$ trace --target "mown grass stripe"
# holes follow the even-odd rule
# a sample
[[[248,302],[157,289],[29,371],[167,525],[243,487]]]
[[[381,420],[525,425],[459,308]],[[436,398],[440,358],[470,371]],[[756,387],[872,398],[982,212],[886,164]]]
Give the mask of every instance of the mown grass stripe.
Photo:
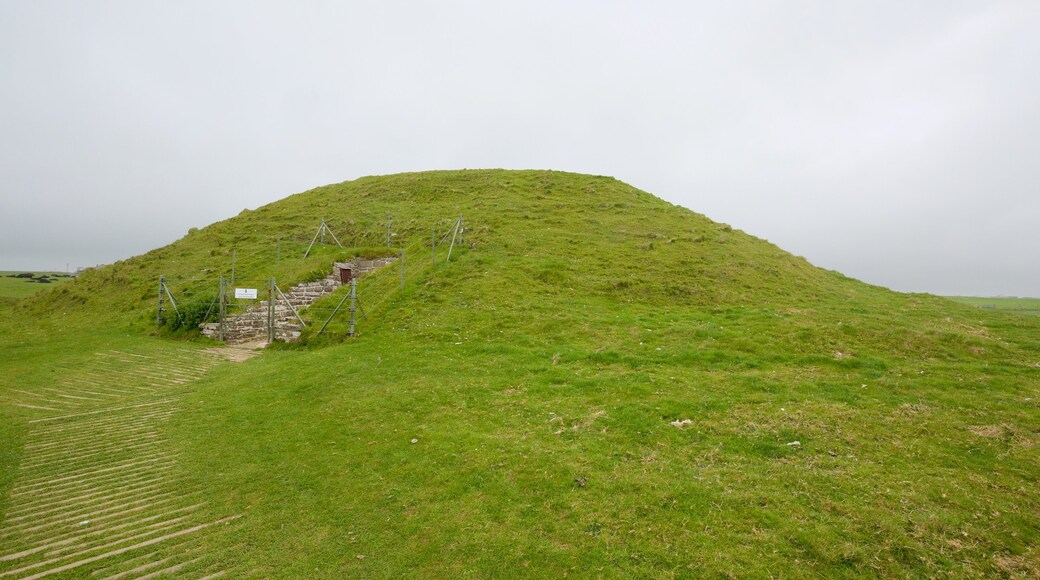
[[[110,479],[118,479],[123,476],[143,472],[160,466],[169,467],[174,464],[174,457],[159,457],[146,460],[132,460],[116,466],[99,469],[93,472],[81,474],[47,482],[34,484],[34,489],[26,489],[22,486],[17,487],[11,494],[12,497],[20,497],[30,495],[60,493],[69,488],[93,485]],[[101,476],[96,478],[90,476]]]
[[[41,545],[14,555],[8,561],[21,559],[40,554],[43,558],[60,559],[64,553],[68,557],[69,550],[78,550],[80,554],[90,552],[92,547],[99,545],[103,542],[116,543],[130,538],[144,530],[148,530],[152,533],[172,528],[183,522],[190,516],[185,515],[151,523],[146,525],[141,521],[131,522],[135,529],[127,529],[129,524],[112,528],[95,530],[87,534],[71,537]]]
[[[142,429],[154,428],[158,423],[176,412],[171,408],[157,408],[149,410],[147,415],[127,414],[104,418],[94,418],[88,423],[84,421],[76,423],[71,422],[59,425],[48,425],[48,431],[44,432],[39,426],[29,433],[27,437],[30,441],[26,444],[26,449],[33,449],[46,446],[67,445],[78,439],[92,438],[102,443],[105,436],[122,432],[130,432]]]
[[[206,374],[207,371],[201,371],[197,372],[174,369],[156,368],[130,373],[105,373],[105,380],[115,384],[128,386],[133,383],[148,383],[148,381],[161,381],[161,383],[176,383],[180,384],[189,383],[193,380],[197,380]]]
[[[70,570],[91,563],[141,548],[151,546],[166,540],[195,532],[231,518],[196,525],[191,527],[133,544],[112,550],[66,564],[26,577],[24,580],[46,576]],[[98,550],[106,550],[129,541],[150,536],[156,532],[152,531],[118,541],[93,547],[84,551],[31,564],[18,569],[0,573],[0,577],[9,576],[54,564],[61,561],[85,555]]]
[[[92,498],[100,501],[93,501],[88,497],[83,498],[85,501],[58,503],[47,503],[48,509],[43,509],[36,511],[22,512],[17,516],[8,518],[4,524],[9,524],[31,518],[40,518],[50,516],[57,512],[68,512],[74,509],[79,510],[93,508],[139,496],[158,488],[165,482],[159,482],[154,485],[137,487],[132,489],[125,488],[116,493],[109,493],[101,497]],[[107,493],[111,490],[103,490]]]
[[[60,540],[75,535],[86,535],[91,536],[108,534],[110,530],[131,528],[131,532],[138,527],[142,521],[151,521],[153,515],[164,513],[172,506],[176,506],[178,501],[185,497],[168,497],[158,499],[151,507],[158,508],[148,512],[148,506],[139,506],[119,511],[109,511],[104,514],[95,516],[89,521],[90,529],[78,524],[56,528],[52,525],[44,528],[45,531],[17,538],[21,542],[21,549],[30,548],[41,542],[48,542]]]
[[[153,550],[103,564],[91,571],[91,575],[104,577],[146,564],[153,562],[159,559],[175,559],[181,557],[186,553],[197,548],[202,540],[200,536],[189,536],[169,541],[157,546]]]
[[[162,565],[167,562],[173,559],[176,556],[168,556],[159,560],[151,561],[132,569],[109,576],[105,576],[105,580],[116,580],[144,572]]]
[[[143,431],[133,436],[133,443],[122,445],[110,443],[92,445],[86,449],[81,450],[65,448],[38,457],[30,464],[26,464],[20,472],[27,476],[37,473],[50,471],[54,475],[88,462],[95,462],[105,456],[124,454],[130,451],[143,449],[149,446],[162,450],[163,442],[155,432]]]
[[[47,502],[43,508],[31,509],[20,511],[18,516],[7,519],[7,525],[19,525],[15,523],[30,519],[54,518],[59,513],[66,513],[76,510],[90,509],[117,502],[124,501],[155,491],[166,482],[159,480],[154,480],[155,482],[148,485],[138,485],[131,487],[123,487],[117,490],[100,490],[94,494],[88,494],[80,496],[73,500],[58,502]]]
[[[65,415],[61,416],[44,418],[28,421],[28,423],[38,423],[56,421],[66,419],[93,415],[121,410],[131,409],[173,403],[172,399],[166,399],[157,401],[125,406],[98,410],[88,412]]]
[[[119,555],[138,549],[151,546],[167,540],[193,533],[209,527],[235,519],[240,516],[231,516],[217,521],[205,523],[135,544],[67,564],[24,578],[23,580],[32,580],[48,575],[60,573],[111,557]],[[0,577],[13,575],[26,569],[14,571],[0,574]]]
[[[106,377],[105,381],[90,380],[89,376],[82,375],[74,378],[65,380],[60,384],[81,388],[97,389],[103,391],[118,393],[125,395],[134,394],[131,390],[124,389],[111,386],[111,382],[110,377]]]
[[[197,503],[190,506],[165,511],[161,513],[142,518],[126,521],[118,525],[92,530],[85,534],[74,535],[82,530],[71,530],[58,535],[47,538],[45,543],[25,550],[0,557],[0,561],[12,561],[47,549],[52,546],[72,543],[83,538],[125,529],[134,526],[138,526],[144,523],[182,513],[189,515],[195,510],[204,505],[204,503]]]
[[[71,405],[74,404],[68,401],[55,400],[44,396],[37,393],[26,391],[19,389],[9,389],[13,392],[16,392],[22,394],[38,399],[44,402],[59,405]]]
[[[29,456],[32,461],[27,461],[22,464],[25,468],[29,468],[51,462],[55,458],[67,458],[73,455],[82,456],[102,452],[106,450],[119,450],[122,440],[113,441],[109,440],[99,441],[93,437],[93,445],[82,447],[75,445],[70,445],[48,449],[46,453],[35,453]],[[127,432],[120,434],[124,437],[130,436],[138,440],[154,440],[157,444],[159,439],[157,431],[147,431],[143,429],[139,432]]]
[[[19,407],[37,410],[44,410],[49,411],[60,412],[60,410],[54,408],[35,405],[24,403],[13,403],[14,405]]]
[[[79,434],[74,437],[68,436],[62,437],[58,434],[51,434],[34,442],[31,447],[27,445],[25,449],[36,451],[46,455],[68,455],[75,454],[78,449],[88,450],[93,448],[116,447],[122,442],[128,439],[149,434],[154,434],[159,422],[167,417],[163,417],[156,419],[150,419],[126,422],[118,426],[101,426],[96,430],[77,430]]]
[[[169,368],[178,370],[181,372],[193,370],[200,372],[204,372],[213,366],[212,364],[199,364],[200,358],[176,358],[172,357],[161,359],[156,359],[152,362],[148,364],[142,364],[137,361],[132,361],[116,359],[103,354],[99,352],[99,356],[107,357],[109,361],[116,360],[125,364],[127,366],[115,367],[108,365],[113,373],[126,374],[141,369]]]
[[[180,559],[198,554],[202,556],[205,562],[199,568],[199,573],[215,567],[215,571],[226,571],[228,564],[245,547],[240,543],[231,545],[227,537],[238,528],[229,523],[212,529],[203,534],[187,537],[164,543],[151,552],[130,557],[102,565],[91,572],[92,576],[105,576],[121,572],[153,560],[170,557]]]
[[[110,431],[112,427],[127,426],[134,426],[147,419],[158,416],[168,416],[175,411],[171,406],[146,409],[134,409],[122,414],[114,414],[110,416],[92,417],[84,419],[79,418],[63,423],[35,427],[30,433],[29,438],[34,439],[57,435],[61,436],[71,430],[83,432],[97,431],[98,435]]]
[[[66,392],[68,391],[60,391],[56,389],[52,388],[45,388],[41,389],[55,393],[53,396],[85,401],[96,402],[103,402],[103,399],[99,399],[90,397],[86,397],[75,395],[71,395]]]
[[[41,523],[31,522],[18,526],[11,526],[3,531],[13,536],[24,536],[30,532],[36,532],[72,523],[92,522],[108,519],[115,511],[132,506],[136,506],[146,502],[167,498],[172,499],[183,497],[178,491],[172,490],[158,494],[155,494],[148,498],[129,502],[125,502],[118,506],[101,509],[94,509],[91,505],[80,509],[71,515],[67,512],[42,519]],[[136,510],[132,508],[124,511],[126,513]]]
[[[60,467],[60,472],[66,472],[88,462],[93,463],[105,458],[98,456],[125,454],[131,451],[140,450],[146,447],[152,447],[161,448],[161,442],[153,438],[143,438],[135,439],[130,443],[125,443],[120,446],[107,446],[99,449],[93,448],[89,449],[72,451],[51,456],[43,460],[25,465],[24,469],[20,469],[20,473],[29,476],[42,471],[50,471]]]
[[[95,354],[98,356],[114,356],[117,354],[125,355],[150,360],[155,360],[155,357],[127,351],[115,350],[106,352],[99,352]]]
[[[156,489],[170,484],[171,480],[149,474],[146,476],[128,483],[117,482],[119,486],[105,489],[92,489],[90,493],[82,494],[71,498],[67,498],[57,501],[41,501],[21,509],[17,512],[11,512],[21,515],[29,513],[36,509],[53,507],[57,509],[67,509],[73,506],[78,506],[77,509],[89,508],[97,500],[103,500],[118,494],[122,495],[135,493],[139,489]],[[0,530],[1,534],[7,530]]]
[[[32,447],[26,445],[26,449],[46,454],[73,454],[84,445],[89,448],[100,447],[113,447],[130,438],[154,432],[159,420],[167,418],[163,417],[159,419],[153,419],[137,420],[124,422],[120,425],[102,425],[95,429],[89,430],[83,429],[75,430],[76,436],[67,434],[63,438],[60,433],[33,438]]]
[[[33,500],[19,503],[17,512],[12,511],[11,513],[23,513],[28,510],[35,509],[42,505],[48,505],[54,503],[65,503],[84,496],[77,496],[73,498],[61,497],[71,493],[91,492],[83,495],[98,495],[135,486],[149,485],[154,481],[172,482],[176,480],[172,477],[163,477],[169,475],[170,469],[160,469],[162,470],[139,471],[126,477],[112,479],[101,482],[97,482],[61,489],[48,494],[34,497]],[[99,486],[94,483],[105,483],[108,487]],[[0,533],[4,532],[0,528]]]
[[[186,381],[194,380],[206,373],[203,372],[189,372],[179,368],[169,367],[150,367],[148,368],[140,369],[133,373],[128,378],[135,380],[146,379],[161,380],[182,379]]]
[[[119,396],[118,395],[98,393],[98,392],[87,390],[87,388],[83,387],[65,384],[64,383],[55,388],[48,387],[42,389],[44,390],[66,393],[73,393],[105,397]]]
[[[74,452],[82,445],[88,445],[92,447],[101,445],[116,446],[120,445],[120,439],[105,439],[114,436],[121,438],[136,437],[143,433],[154,432],[157,420],[139,420],[131,422],[122,422],[120,430],[102,428],[97,430],[79,429],[80,435],[75,438],[61,438],[50,432],[46,438],[35,438],[40,440],[25,445],[24,449],[50,453]]]
[[[9,390],[12,392],[21,394],[36,398],[46,398],[42,394],[17,388],[10,388]]]
[[[108,361],[113,361],[133,366],[150,366],[184,364],[184,366],[212,366],[223,362],[215,358],[214,355],[207,350],[195,350],[188,352],[176,352],[164,353],[159,357],[143,357],[149,360],[152,364],[141,365],[140,361],[135,361],[118,357],[115,351],[111,352],[100,352],[94,353],[99,357]]]
[[[174,565],[169,567],[140,577],[139,580],[147,580],[163,574],[172,574],[178,572],[183,568],[201,560],[201,558],[196,558],[196,559]]]
[[[82,491],[86,489],[103,489],[107,486],[117,485],[147,477],[162,477],[172,471],[175,465],[174,460],[161,464],[140,466],[125,472],[113,472],[97,478],[79,481],[51,489],[32,494],[30,499],[18,502],[29,505],[51,500],[56,496],[61,496]]]
[[[100,449],[118,450],[127,443],[139,443],[145,440],[159,440],[154,424],[142,424],[115,432],[93,433],[86,433],[72,441],[62,441],[63,445],[36,449],[40,453],[30,458],[39,460],[34,462],[26,462],[26,466],[51,462],[55,456],[68,459],[91,454]]]
[[[136,528],[128,530],[125,529],[118,533],[113,533],[109,530],[102,530],[103,534],[94,534],[97,538],[92,542],[85,542],[78,545],[49,551],[43,555],[49,558],[69,556],[69,550],[79,550],[79,554],[88,553],[99,546],[106,545],[111,546],[125,541],[139,538],[153,533],[157,531],[162,531],[177,527],[186,520],[189,516],[182,516],[156,522],[144,526],[138,522]]]
[[[93,490],[104,492],[109,492],[114,489],[122,489],[130,486],[143,485],[145,481],[157,480],[174,482],[175,478],[170,476],[174,463],[161,466],[166,469],[149,470],[141,469],[130,473],[123,477],[111,477],[96,481],[86,481],[74,486],[52,490],[47,493],[34,498],[34,502],[26,504],[29,509],[35,508],[42,504],[46,504],[57,501],[62,501],[70,494]],[[0,535],[5,531],[0,529]]]
[[[170,459],[174,456],[161,455],[140,459],[130,459],[112,466],[78,472],[62,477],[44,481],[36,480],[31,480],[25,483],[20,482],[16,494],[21,495],[32,492],[25,489],[48,488],[54,486],[63,482],[82,479],[97,474],[101,474],[124,469],[129,467],[161,461],[165,459]]]

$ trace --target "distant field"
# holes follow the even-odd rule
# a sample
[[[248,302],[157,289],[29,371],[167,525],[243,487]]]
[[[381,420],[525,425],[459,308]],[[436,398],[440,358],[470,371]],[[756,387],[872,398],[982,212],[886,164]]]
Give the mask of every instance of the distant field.
[[[66,273],[52,272],[30,272],[34,278],[18,278],[13,276],[24,273],[17,271],[0,271],[0,298],[23,298],[37,292],[66,282],[72,279]],[[40,282],[41,278],[51,282]]]
[[[949,299],[962,303],[977,306],[982,308],[994,310],[1009,311],[1029,315],[1040,316],[1040,298],[1022,298],[1002,297],[998,298],[988,297],[974,297],[952,296]]]

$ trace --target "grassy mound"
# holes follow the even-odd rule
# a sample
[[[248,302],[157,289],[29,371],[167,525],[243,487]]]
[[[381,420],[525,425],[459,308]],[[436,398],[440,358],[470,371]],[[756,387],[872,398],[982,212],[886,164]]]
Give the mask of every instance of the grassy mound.
[[[1040,500],[1035,491],[1040,470],[1040,320],[967,307],[933,296],[899,294],[820,269],[766,242],[609,178],[541,171],[448,171],[373,177],[315,189],[203,228],[166,247],[101,269],[10,306],[10,319],[30,327],[5,340],[1,366],[11,369],[20,348],[46,360],[45,343],[107,333],[140,340],[151,331],[158,275],[210,293],[215,276],[230,275],[232,250],[239,279],[301,280],[351,249],[384,246],[386,215],[393,215],[394,249],[417,246],[464,215],[464,243],[450,262],[419,270],[399,289],[388,291],[353,341],[328,341],[320,348],[277,349],[244,364],[219,367],[198,384],[168,430],[187,475],[228,513],[243,513],[243,529],[229,539],[244,569],[264,576],[535,575],[830,575],[1037,574]],[[323,217],[348,249],[319,245],[316,257],[300,258]],[[23,411],[7,410],[6,425],[23,425]],[[6,427],[5,443],[17,450],[18,428]],[[13,450],[3,472],[9,482],[18,460]],[[390,289],[394,271],[373,275]],[[43,384],[46,375],[28,373],[26,384]]]

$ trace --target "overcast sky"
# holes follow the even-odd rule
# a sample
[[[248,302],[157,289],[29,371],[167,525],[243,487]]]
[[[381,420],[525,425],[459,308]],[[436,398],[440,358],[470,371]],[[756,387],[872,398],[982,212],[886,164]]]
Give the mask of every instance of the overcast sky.
[[[1040,1],[656,2],[652,1],[226,2],[3,0],[0,14],[0,269],[72,269],[136,255],[179,238],[187,231],[312,187],[374,174],[446,168],[543,168],[609,175],[777,244],[821,266],[897,290],[955,294],[1040,296]]]

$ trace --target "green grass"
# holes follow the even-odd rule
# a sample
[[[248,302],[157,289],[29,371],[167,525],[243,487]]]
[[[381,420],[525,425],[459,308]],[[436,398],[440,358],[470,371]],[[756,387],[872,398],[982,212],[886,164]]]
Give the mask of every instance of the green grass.
[[[1040,316],[1040,298],[996,297],[975,297],[953,296],[948,298],[959,303],[968,304],[987,309],[1011,312],[1036,316]]]
[[[237,240],[237,276],[297,281],[342,250],[326,247],[314,264],[297,260],[323,215],[345,245],[379,246],[386,213],[392,213],[401,248],[444,230],[461,211],[467,224],[464,246],[451,263],[413,269],[399,290],[392,269],[375,275],[360,288],[381,307],[360,323],[360,337],[344,342],[342,329],[302,347],[273,349],[247,363],[221,365],[186,390],[181,409],[163,432],[179,456],[181,475],[205,493],[214,513],[243,514],[242,525],[208,547],[231,550],[230,570],[267,577],[764,576],[1034,576],[1040,573],[1040,319],[962,305],[935,296],[899,294],[820,269],[770,244],[608,178],[542,171],[453,171],[374,177],[319,188],[193,232],[175,244],[99,270],[51,293],[6,306],[9,335],[0,342],[0,370],[29,390],[48,385],[47,361],[83,358],[107,343],[195,347],[149,337],[157,276],[202,284],[230,271],[231,241]],[[7,451],[0,484],[14,480],[28,412],[9,410],[2,442]],[[279,237],[283,260],[273,263]]]
[[[59,286],[71,280],[66,273],[50,272],[34,272],[0,271],[0,299],[18,299],[26,297],[40,291]],[[26,273],[33,274],[34,278],[18,278],[13,276]],[[50,281],[45,283],[39,282],[40,278]]]

